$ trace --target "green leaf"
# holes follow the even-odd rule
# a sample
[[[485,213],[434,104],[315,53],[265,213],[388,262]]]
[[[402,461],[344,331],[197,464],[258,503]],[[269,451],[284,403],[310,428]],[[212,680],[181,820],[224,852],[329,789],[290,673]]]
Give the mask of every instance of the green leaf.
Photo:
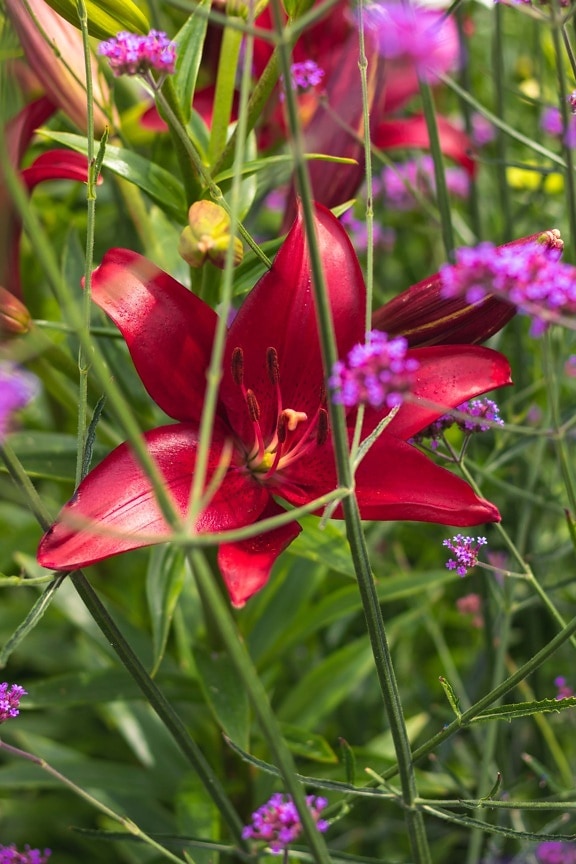
[[[355,785],[356,781],[356,761],[353,749],[348,742],[344,738],[340,738],[339,741],[343,757],[346,774],[346,780],[350,785]]]
[[[518,717],[524,717],[542,713],[559,713],[560,711],[576,707],[576,697],[568,697],[561,699],[549,698],[541,700],[508,704],[489,709],[476,716],[469,722],[477,723],[489,720],[506,720],[510,721]]]
[[[449,681],[441,675],[439,680],[447,698],[449,703],[457,717],[461,717],[462,711],[461,713],[458,697]]]
[[[186,204],[182,187],[178,180],[169,172],[155,163],[125,148],[108,145],[103,160],[103,165],[114,173],[134,184],[147,194],[166,212],[183,225],[186,221]],[[78,152],[87,155],[87,141],[85,137],[69,133],[63,133],[42,129],[39,133]]]
[[[235,667],[227,654],[213,651],[198,645],[193,651],[202,690],[215,719],[228,737],[244,749],[248,749],[250,716],[248,696],[239,686],[238,675]]]
[[[60,586],[66,575],[61,575],[50,584],[48,586],[33,605],[25,619],[8,639],[0,652],[0,668],[4,668],[13,652],[37,625],[50,605],[54,595]]]
[[[208,21],[207,13],[210,8],[210,0],[201,0],[195,9],[174,38],[178,48],[174,83],[184,118],[188,122],[191,115],[191,107],[199,69]]]
[[[334,751],[324,737],[293,725],[282,723],[280,726],[282,735],[291,751],[295,754],[313,761],[323,763],[337,763],[338,759]]]
[[[153,650],[154,660],[151,675],[155,675],[163,659],[174,614],[186,577],[186,562],[183,550],[173,548],[169,546],[160,546],[152,550],[147,573],[146,588],[148,605],[152,627]]]
[[[144,34],[148,33],[150,25],[146,17],[132,0],[85,0],[85,4],[88,18],[88,29],[89,35],[102,40],[115,36],[122,31],[126,31]],[[78,12],[77,0],[47,0],[48,4],[59,14],[74,26],[80,27]]]
[[[74,477],[76,456],[77,441],[75,436],[56,433],[34,432],[18,432],[10,435],[10,444],[30,477],[67,481]],[[100,445],[95,445],[93,451],[94,458],[102,459],[108,450]],[[0,462],[0,474],[6,471],[4,464]]]

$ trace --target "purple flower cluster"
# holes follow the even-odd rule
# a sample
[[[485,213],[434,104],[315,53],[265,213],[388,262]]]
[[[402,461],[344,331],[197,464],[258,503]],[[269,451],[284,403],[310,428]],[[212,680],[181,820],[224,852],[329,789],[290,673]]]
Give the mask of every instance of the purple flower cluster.
[[[413,443],[421,443],[425,440],[430,440],[431,449],[436,449],[438,443],[445,431],[455,425],[467,434],[489,431],[491,424],[504,425],[497,403],[490,399],[483,397],[463,402],[452,411],[443,415],[418,433],[412,440]],[[456,412],[468,415],[467,417],[456,416]]]
[[[0,864],[46,864],[51,854],[51,850],[47,849],[42,852],[37,849],[32,849],[26,844],[24,851],[19,852],[13,843],[9,846],[0,846]]]
[[[547,841],[538,845],[536,849],[536,856],[539,864],[576,864],[576,844],[560,841]]]
[[[477,565],[478,561],[478,555],[481,547],[487,544],[486,537],[481,537],[475,538],[458,534],[451,538],[443,540],[443,546],[447,547],[452,553],[454,557],[449,559],[446,563],[446,568],[450,570],[456,570],[457,574],[462,577],[466,575],[468,571]]]
[[[313,60],[305,60],[307,61],[296,62],[291,65],[291,79],[292,89],[300,92],[304,92],[320,84],[325,74],[324,70]]]
[[[98,48],[98,53],[108,58],[112,70],[115,76],[126,75],[146,75],[153,69],[162,75],[173,74],[175,70],[176,54],[176,44],[170,40],[165,32],[150,29],[149,35],[145,36],[128,32],[121,32],[115,37],[101,43]]]
[[[302,828],[297,809],[292,800],[291,796],[275,793],[268,801],[252,814],[252,822],[243,829],[242,834],[243,838],[265,841],[273,854],[279,854],[285,850],[289,844],[295,841],[300,835]],[[326,799],[310,795],[306,797],[306,802],[319,832],[325,832],[329,826],[327,821],[320,818],[321,811],[328,805]]]
[[[356,218],[351,208],[343,213],[340,219],[341,223],[345,226],[352,240],[354,247],[357,252],[365,252],[368,247],[368,241],[367,228],[365,220]],[[396,234],[393,229],[382,226],[379,222],[373,222],[373,244],[374,248],[380,248],[386,250],[391,250],[395,244]]]
[[[540,125],[543,131],[552,137],[563,138],[564,144],[571,149],[576,148],[576,115],[573,113],[569,116],[567,126],[565,131],[561,110],[556,107],[546,107],[543,112],[540,119]],[[573,97],[572,93],[569,100]]]
[[[10,362],[0,362],[0,444],[8,430],[9,424],[12,413],[26,406],[38,391],[38,383],[36,378],[29,373],[20,369]]]
[[[562,676],[557,676],[554,680],[554,684],[557,689],[556,700],[561,700],[566,698],[573,697],[575,693],[573,688],[567,684],[566,678]]]
[[[334,402],[348,406],[367,404],[377,407],[386,405],[390,408],[400,405],[413,385],[414,374],[419,367],[419,362],[409,355],[407,340],[402,337],[389,338],[386,333],[376,330],[366,333],[366,343],[355,345],[349,353],[346,362],[339,361],[334,365],[329,382]]]
[[[458,61],[457,39],[453,23],[441,12],[407,2],[376,2],[367,6],[364,13],[364,19],[368,29],[372,32],[377,42],[379,53],[386,59],[405,62],[414,66],[419,76],[425,80],[432,81],[439,74],[455,67]]]
[[[0,723],[4,722],[8,719],[18,716],[20,701],[23,696],[27,695],[27,691],[22,687],[14,684],[9,686],[7,682],[0,683]]]
[[[434,162],[431,156],[425,155],[416,160],[408,160],[404,163],[385,167],[381,174],[381,189],[387,203],[393,209],[405,211],[413,209],[418,203],[411,189],[415,189],[424,195],[430,196],[435,194]],[[455,167],[448,167],[445,171],[446,184],[449,192],[456,197],[466,198],[469,192],[470,184],[469,176],[463,168]]]
[[[445,299],[462,296],[471,304],[478,303],[488,295],[494,294],[516,306],[520,312],[530,316],[532,320],[530,334],[538,337],[562,314],[573,314],[576,310],[576,268],[559,261],[561,250],[557,248],[549,248],[535,241],[523,245],[495,247],[492,243],[485,242],[476,247],[456,250],[456,264],[443,266],[440,271],[443,285],[442,294]]]

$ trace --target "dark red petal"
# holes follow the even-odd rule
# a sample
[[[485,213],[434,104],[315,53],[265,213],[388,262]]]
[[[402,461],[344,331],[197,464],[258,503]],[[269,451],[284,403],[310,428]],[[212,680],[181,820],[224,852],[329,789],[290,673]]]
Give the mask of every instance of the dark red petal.
[[[56,149],[44,153],[37,157],[31,165],[22,171],[22,179],[30,192],[38,183],[48,180],[59,179],[68,179],[86,182],[88,175],[88,161],[85,155],[64,149]],[[99,177],[99,183],[103,178]]]
[[[411,350],[408,354],[420,363],[410,398],[400,409],[386,430],[388,434],[406,440],[424,428],[440,416],[463,402],[493,389],[511,384],[509,362],[503,355],[491,349],[467,345],[461,346],[438,346]],[[366,431],[374,427],[379,418],[374,408],[366,411]]]
[[[48,569],[67,570],[89,565],[116,554],[160,542],[172,533],[157,504],[150,482],[126,443],[122,444],[88,474],[71,500],[62,510],[57,521],[42,539],[38,552],[38,562]],[[268,492],[246,473],[233,467],[227,472],[221,485],[196,522],[195,530],[199,533],[237,528],[257,521],[269,500]],[[144,438],[164,477],[166,486],[179,513],[184,514],[187,510],[196,455],[197,438],[196,427],[178,424],[155,429],[145,434]],[[223,437],[214,437],[209,457],[208,480],[215,470],[222,453]]]
[[[56,107],[47,97],[43,96],[27,105],[7,123],[5,133],[6,144],[10,161],[14,166],[18,166],[23,156],[26,151],[36,129],[40,126],[56,111]]]
[[[211,308],[170,276],[141,255],[125,249],[112,249],[106,253],[101,265],[95,271],[92,278],[92,298],[111,318],[123,334],[139,375],[152,398],[169,416],[182,421],[196,421],[201,417],[206,383],[206,372],[210,359],[217,315]]]
[[[252,440],[252,431],[248,413],[230,373],[232,352],[239,346],[244,350],[244,385],[254,391],[261,409],[261,425],[266,436],[275,428],[277,416],[276,395],[267,375],[266,352],[268,347],[276,348],[278,355],[283,407],[306,412],[311,418],[319,405],[324,378],[315,310],[310,262],[306,241],[302,215],[299,214],[270,269],[249,294],[230,327],[226,347],[221,395],[231,424],[243,440]],[[339,356],[345,356],[353,345],[364,339],[365,286],[356,255],[345,230],[329,211],[317,205],[315,211],[315,224],[334,321]]]
[[[286,525],[241,542],[220,544],[218,555],[218,563],[233,605],[237,607],[243,606],[247,600],[267,583],[272,567],[280,553],[297,537],[301,530],[297,522],[292,522]],[[271,500],[259,519],[269,518],[285,511]]]
[[[416,448],[390,436],[383,434],[361,463],[356,475],[356,493],[362,518],[372,520],[401,520],[430,522],[458,526],[467,526],[500,520],[497,508],[489,502],[478,497],[467,483],[447,470],[438,466]]]
[[[376,126],[373,135],[373,143],[381,149],[386,150],[411,148],[428,149],[430,145],[427,125],[424,116],[419,115],[407,118],[383,121]],[[441,149],[443,154],[462,165],[471,176],[475,173],[476,163],[470,154],[473,150],[472,142],[466,134],[440,115],[436,116]]]

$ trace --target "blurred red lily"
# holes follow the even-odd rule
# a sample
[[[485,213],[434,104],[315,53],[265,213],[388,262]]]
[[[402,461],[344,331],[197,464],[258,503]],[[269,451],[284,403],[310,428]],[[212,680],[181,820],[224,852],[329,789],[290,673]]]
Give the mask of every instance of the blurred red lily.
[[[283,511],[276,497],[296,506],[308,503],[337,485],[325,397],[325,383],[311,284],[311,267],[300,213],[270,269],[251,291],[228,330],[222,379],[210,452],[208,483],[229,441],[234,453],[221,483],[193,527],[197,533],[218,532],[253,524]],[[142,256],[125,249],[110,250],[93,276],[92,297],[120,328],[139,374],[153,400],[178,423],[151,430],[143,436],[179,512],[184,516],[188,506],[216,316],[210,307]],[[476,346],[441,346],[413,350],[420,364],[411,402],[404,405],[366,455],[356,474],[356,491],[362,517],[371,520],[412,520],[466,526],[500,519],[496,506],[476,496],[467,483],[434,463],[407,440],[451,407],[491,389],[510,383],[508,361],[496,351]],[[88,475],[41,542],[37,560],[47,568],[66,570],[95,563],[112,555],[146,545],[171,534],[147,479],[127,444],[122,444]],[[363,339],[365,288],[357,257],[343,228],[329,211],[317,204],[315,226],[326,277],[340,357]],[[240,606],[267,582],[273,563],[302,529],[294,522],[247,540],[219,545],[218,562],[233,604]],[[367,409],[363,433],[373,430],[387,410]],[[347,416],[352,430],[356,409]]]

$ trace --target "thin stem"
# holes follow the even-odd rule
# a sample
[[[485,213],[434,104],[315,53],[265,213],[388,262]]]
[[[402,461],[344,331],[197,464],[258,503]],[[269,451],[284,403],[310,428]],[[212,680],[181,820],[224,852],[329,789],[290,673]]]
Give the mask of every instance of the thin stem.
[[[504,122],[505,104],[505,96],[503,84],[505,80],[504,59],[503,61],[505,40],[503,32],[503,16],[504,10],[497,3],[493,11],[495,24],[492,57],[493,78],[496,89],[495,97],[496,107],[496,113],[501,122]],[[504,133],[499,125],[495,144],[498,155],[496,167],[499,195],[500,210],[503,221],[503,235],[506,240],[512,236],[512,221],[509,192],[506,173],[506,143]]]
[[[436,197],[440,216],[443,241],[447,259],[452,262],[455,245],[450,203],[446,181],[443,157],[440,142],[436,117],[436,112],[431,87],[423,78],[419,82],[421,99],[429,137],[431,155],[433,159],[436,190]]]

